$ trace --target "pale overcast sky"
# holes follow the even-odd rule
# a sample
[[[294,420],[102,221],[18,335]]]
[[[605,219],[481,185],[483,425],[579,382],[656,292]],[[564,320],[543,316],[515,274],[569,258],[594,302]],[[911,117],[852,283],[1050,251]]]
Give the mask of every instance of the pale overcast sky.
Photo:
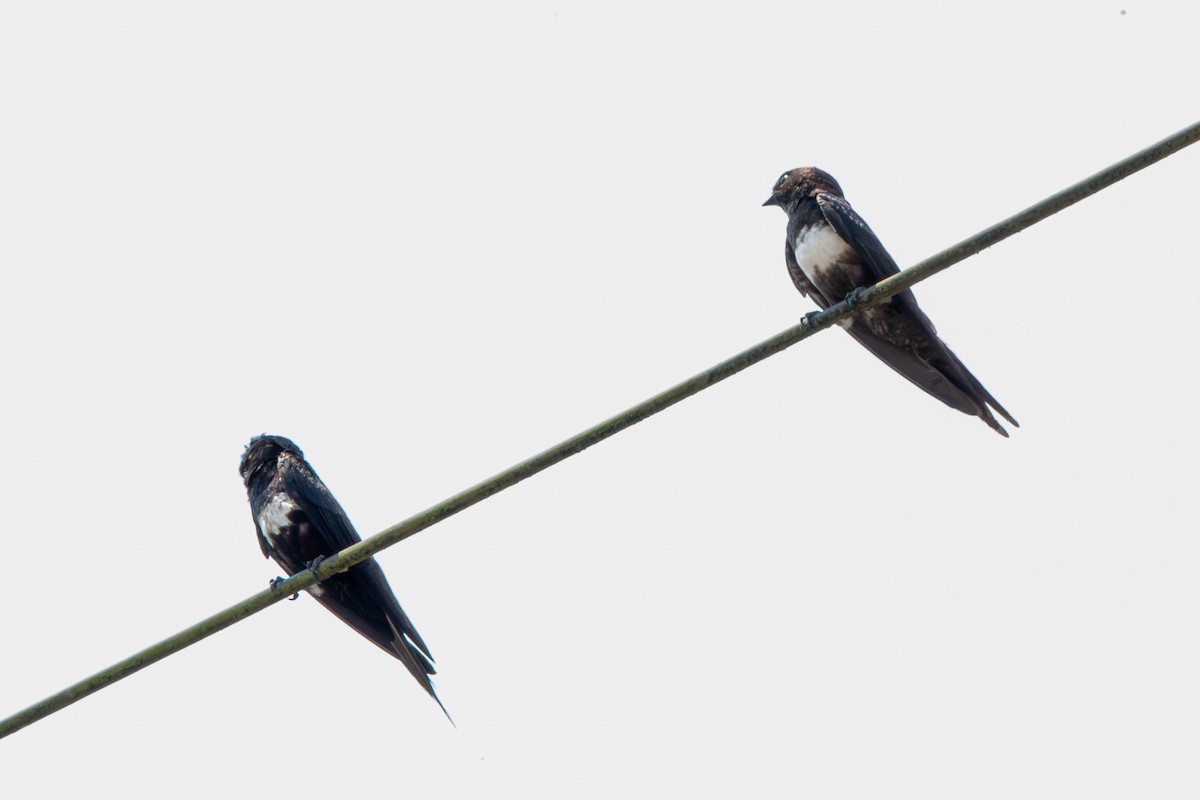
[[[740,5],[517,3],[430,7],[394,3],[8,4],[0,12],[0,217],[3,450],[0,495],[7,513],[0,715],[6,715],[263,588],[280,570],[260,555],[237,466],[245,442],[262,431],[293,437],[366,537],[794,323],[813,306],[793,289],[783,262],[784,214],[761,205],[781,171],[809,163],[830,171],[900,264],[905,267],[1200,118],[1194,1],[1123,3],[753,3]],[[1199,290],[1200,147],[1191,148],[917,287],[917,298],[962,360],[1022,423],[1009,441],[918,391],[837,330],[826,332],[382,554],[378,560],[439,663],[436,685],[457,730],[402,668],[307,598],[278,605],[0,742],[5,797],[541,797],[1194,798],[1200,790],[1200,672],[1195,410],[1200,404],[1193,302]]]

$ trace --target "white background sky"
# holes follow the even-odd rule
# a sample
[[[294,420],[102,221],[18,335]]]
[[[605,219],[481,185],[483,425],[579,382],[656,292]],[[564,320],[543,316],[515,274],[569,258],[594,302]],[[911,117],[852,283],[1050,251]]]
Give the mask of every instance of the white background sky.
[[[3,554],[1,715],[13,712],[262,588],[279,570],[260,556],[236,464],[247,440],[264,431],[293,437],[367,536],[791,325],[812,306],[793,290],[783,263],[784,214],[759,207],[782,170],[811,163],[831,171],[901,265],[909,265],[1198,119],[1197,5],[1134,1],[1123,3],[1004,3],[966,12],[945,3],[766,3],[714,10],[690,4],[493,4],[433,10],[389,3],[7,4],[0,13],[0,198]],[[457,731],[403,669],[307,598],[275,607],[0,742],[5,797],[268,797],[278,792],[347,797],[1195,797],[1200,788],[1199,547],[1195,520],[1200,148],[1189,149],[917,287],[919,301],[959,356],[1023,424],[1008,441],[914,389],[837,330],[825,333],[380,555],[381,565],[439,662],[437,685]]]

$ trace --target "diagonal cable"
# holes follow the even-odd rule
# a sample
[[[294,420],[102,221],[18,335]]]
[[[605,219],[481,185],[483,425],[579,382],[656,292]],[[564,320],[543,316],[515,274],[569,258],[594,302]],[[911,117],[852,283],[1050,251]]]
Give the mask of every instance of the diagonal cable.
[[[582,432],[348,548],[321,563],[315,572],[306,570],[125,659],[5,719],[0,720],[0,739],[215,633],[323,579],[328,578],[421,531],[741,371],[842,320],[854,313],[844,301],[807,317],[804,321]],[[1196,123],[1146,148],[903,271],[884,280],[864,292],[853,306],[858,310],[880,302],[1156,162],[1200,140],[1200,123]]]

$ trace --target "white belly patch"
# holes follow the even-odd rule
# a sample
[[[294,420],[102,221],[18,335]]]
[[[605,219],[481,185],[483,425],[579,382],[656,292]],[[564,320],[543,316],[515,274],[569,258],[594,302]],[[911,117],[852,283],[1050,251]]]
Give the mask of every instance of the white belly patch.
[[[257,521],[264,536],[272,547],[276,547],[276,538],[282,530],[292,524],[287,517],[296,507],[288,495],[279,493],[272,496],[260,512]]]
[[[851,249],[829,224],[802,228],[798,233],[793,243],[795,260],[809,282],[824,294],[829,294],[825,277],[835,264],[843,261]],[[850,317],[836,324],[848,330],[854,322],[854,318]]]
[[[819,225],[802,228],[798,233],[793,243],[796,262],[810,282],[819,288],[824,285],[823,274],[835,264],[842,260],[850,248],[831,226]]]

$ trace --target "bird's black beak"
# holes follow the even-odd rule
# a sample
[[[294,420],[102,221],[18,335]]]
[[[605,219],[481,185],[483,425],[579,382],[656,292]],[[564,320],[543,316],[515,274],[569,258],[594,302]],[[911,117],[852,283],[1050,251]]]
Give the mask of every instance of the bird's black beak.
[[[765,201],[762,205],[764,207],[768,206],[779,205],[779,199],[777,195],[773,195]]]

